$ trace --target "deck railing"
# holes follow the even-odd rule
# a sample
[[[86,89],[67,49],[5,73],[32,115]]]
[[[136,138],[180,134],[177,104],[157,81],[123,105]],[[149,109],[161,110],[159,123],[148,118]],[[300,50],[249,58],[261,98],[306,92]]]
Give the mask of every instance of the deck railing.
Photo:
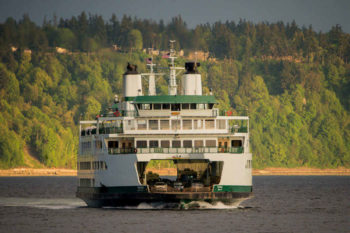
[[[218,116],[246,116],[248,115],[248,111],[246,110],[238,110],[234,111],[228,110],[220,110],[216,108],[212,109],[211,110],[211,116],[215,117]],[[139,112],[136,110],[131,110],[129,111],[123,110],[116,113],[111,113],[113,112],[105,113],[101,116],[106,117],[135,117],[139,116]],[[193,111],[200,110],[202,109],[192,109]],[[167,109],[163,111],[165,111],[169,112],[171,110]],[[151,112],[154,110],[148,110]],[[186,108],[185,112],[187,110]],[[156,110],[159,111],[161,110]]]
[[[180,153],[187,154],[208,153],[235,153],[239,154],[244,152],[244,148],[242,147],[231,147],[227,148],[217,147],[201,147],[187,148],[181,147],[183,148],[108,148],[109,155],[110,154],[125,154],[136,153],[145,154],[154,153],[175,154]]]
[[[123,133],[123,128],[121,127],[102,127],[104,128],[99,128],[99,134],[108,134]]]
[[[99,134],[111,134],[122,133],[124,132],[122,127],[102,127],[104,128],[99,128]],[[231,127],[229,130],[229,132],[234,133],[246,133],[248,132],[248,128],[245,126],[240,126],[239,128]],[[82,136],[91,135],[95,135],[97,131],[95,127],[94,129],[86,130],[82,130],[81,135]]]
[[[246,133],[248,132],[248,128],[245,126],[239,126],[239,128],[231,127],[230,130],[231,133],[238,133],[236,132],[241,133]]]

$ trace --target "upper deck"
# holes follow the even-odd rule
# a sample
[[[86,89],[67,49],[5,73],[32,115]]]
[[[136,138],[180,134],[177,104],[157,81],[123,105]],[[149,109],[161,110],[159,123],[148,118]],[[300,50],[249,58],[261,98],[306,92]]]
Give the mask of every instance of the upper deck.
[[[150,117],[131,117],[127,116],[111,117],[101,117],[93,121],[81,121],[80,124],[90,126],[81,128],[81,136],[85,136],[93,134],[120,134],[127,135],[150,134],[172,134],[176,135],[185,134],[211,134],[209,135],[218,134],[237,134],[248,133],[249,125],[249,116],[229,116],[203,117],[191,117],[179,115],[171,115],[167,117],[159,117],[154,116]]]
[[[249,133],[249,120],[248,116],[233,116],[232,111],[228,111],[220,112],[216,106],[217,102],[211,90],[209,95],[202,95],[202,90],[201,77],[197,69],[201,64],[194,62],[189,62],[185,64],[186,72],[183,76],[182,81],[182,95],[177,94],[176,82],[169,86],[169,95],[158,95],[153,91],[149,91],[147,96],[143,94],[141,76],[136,70],[136,66],[127,65],[128,70],[124,75],[124,94],[121,102],[117,95],[113,104],[108,111],[94,121],[81,121],[81,136],[105,134],[116,136],[159,135],[172,135],[176,137],[179,135],[213,135],[217,134],[222,135],[241,135]],[[176,74],[170,72],[170,79],[175,82],[175,78]],[[169,68],[175,68],[173,63]],[[154,74],[150,73],[150,77]],[[149,84],[153,83],[149,80]]]
[[[133,102],[137,110],[140,117],[164,116],[165,117],[170,115],[193,116],[211,117],[219,115],[218,109],[213,108],[217,102],[213,96],[181,95],[169,96],[168,94],[163,96],[136,96]]]

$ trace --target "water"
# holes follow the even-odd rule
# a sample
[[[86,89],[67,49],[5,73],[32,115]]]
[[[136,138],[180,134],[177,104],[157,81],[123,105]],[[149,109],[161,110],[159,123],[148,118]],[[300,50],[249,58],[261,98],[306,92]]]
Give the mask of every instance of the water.
[[[304,176],[273,176],[271,177],[254,177],[254,197],[233,207],[220,204],[214,206],[204,203],[194,203],[201,208],[186,210],[172,210],[160,203],[154,205],[142,204],[136,208],[105,208],[99,209],[87,208],[84,202],[75,198],[75,192],[77,179],[73,177],[0,177],[0,232],[157,232],[350,232],[350,177]]]

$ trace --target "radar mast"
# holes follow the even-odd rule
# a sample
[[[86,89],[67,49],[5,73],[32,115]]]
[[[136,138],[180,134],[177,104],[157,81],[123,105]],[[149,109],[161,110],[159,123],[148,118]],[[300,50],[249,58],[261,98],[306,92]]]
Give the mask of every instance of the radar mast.
[[[169,67],[170,71],[169,78],[169,82],[168,91],[169,95],[177,95],[177,90],[176,77],[177,75],[176,70],[184,70],[184,68],[182,67],[175,67],[175,59],[178,57],[175,57],[175,53],[174,44],[176,41],[174,40],[170,40],[170,51],[168,59],[170,60],[170,64]]]

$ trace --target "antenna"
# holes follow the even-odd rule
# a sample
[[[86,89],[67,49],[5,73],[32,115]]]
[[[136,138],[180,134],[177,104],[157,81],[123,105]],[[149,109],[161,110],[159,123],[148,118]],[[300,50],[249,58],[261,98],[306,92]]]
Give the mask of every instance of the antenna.
[[[177,91],[176,76],[176,70],[182,70],[185,68],[181,67],[175,67],[175,59],[178,57],[175,57],[174,43],[177,42],[174,40],[170,40],[170,53],[168,58],[170,59],[170,65],[169,70],[170,68],[169,81],[169,85],[168,89],[169,95],[177,95]]]
[[[148,94],[149,96],[153,96],[156,95],[156,91],[155,78],[156,75],[163,75],[163,73],[154,73],[154,71],[153,67],[157,65],[153,63],[153,48],[148,48],[149,53],[151,56],[152,57],[147,59],[147,64],[145,64],[149,67],[150,71],[149,73],[143,73],[140,75],[145,76],[149,76],[148,83]]]
[[[151,55],[150,62],[148,58],[147,66],[150,68],[149,79],[149,84],[148,95],[156,95],[155,78],[154,71],[153,73],[153,68],[156,64],[153,63],[153,48],[148,48],[149,52]]]

